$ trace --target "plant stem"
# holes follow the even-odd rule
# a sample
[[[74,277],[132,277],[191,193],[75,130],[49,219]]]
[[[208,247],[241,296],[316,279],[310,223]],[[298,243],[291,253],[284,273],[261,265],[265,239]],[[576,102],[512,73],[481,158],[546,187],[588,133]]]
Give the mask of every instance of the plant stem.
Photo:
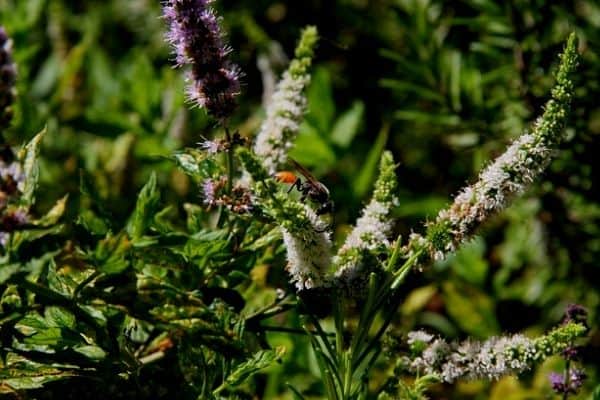
[[[568,399],[570,383],[570,361],[568,358],[566,361],[564,373],[564,379],[563,377],[565,388],[562,398],[563,400],[567,400]]]
[[[228,175],[227,184],[227,193],[231,196],[234,170],[233,149],[232,137],[226,122],[224,124],[226,138],[228,143],[227,158],[227,171]]]

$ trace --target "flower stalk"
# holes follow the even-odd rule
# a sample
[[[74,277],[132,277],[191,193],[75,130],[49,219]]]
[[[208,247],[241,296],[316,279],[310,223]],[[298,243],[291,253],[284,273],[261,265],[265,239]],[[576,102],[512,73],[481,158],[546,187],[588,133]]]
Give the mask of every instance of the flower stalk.
[[[450,383],[460,378],[473,379],[485,378],[490,380],[494,380],[509,374],[518,374],[530,368],[533,363],[540,362],[552,355],[559,354],[572,345],[573,341],[584,336],[588,330],[583,324],[571,322],[554,329],[547,334],[538,338],[531,339],[519,334],[510,336],[492,338],[482,342],[470,340],[462,342],[449,343],[442,339],[421,331],[412,332],[408,334],[408,344],[415,355],[410,362],[410,368],[413,372],[437,375],[441,380]]]
[[[169,28],[166,38],[173,48],[177,67],[189,65],[187,93],[189,100],[199,107],[206,109],[209,114],[222,121],[228,118],[236,108],[236,98],[240,93],[240,72],[238,67],[229,60],[230,48],[226,45],[219,25],[220,21],[212,7],[213,0],[169,0],[164,3],[163,14]]]
[[[306,108],[306,100],[303,92],[310,82],[309,70],[314,56],[314,49],[318,40],[317,30],[313,25],[304,29],[295,52],[295,57],[277,85],[266,111],[266,117],[255,140],[254,151],[262,160],[263,164],[269,173],[273,174],[286,163],[288,154],[298,133]]]
[[[425,238],[415,234],[407,247],[427,246],[431,258],[437,260],[445,258],[447,254],[455,251],[462,243],[470,238],[479,226],[496,213],[505,208],[513,197],[522,193],[543,173],[555,154],[557,148],[563,139],[563,129],[565,125],[574,89],[572,79],[573,74],[578,64],[577,41],[575,34],[571,34],[568,39],[556,74],[556,83],[551,93],[551,99],[546,103],[543,115],[536,120],[530,133],[525,133],[514,141],[501,156],[484,169],[475,183],[465,188],[456,196],[452,205],[448,208],[440,211],[436,219],[427,225],[427,233]]]

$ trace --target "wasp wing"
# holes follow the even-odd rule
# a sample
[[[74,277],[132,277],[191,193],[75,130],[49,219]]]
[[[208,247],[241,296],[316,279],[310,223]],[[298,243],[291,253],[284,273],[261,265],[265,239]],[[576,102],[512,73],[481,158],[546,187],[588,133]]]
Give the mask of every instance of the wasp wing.
[[[309,171],[297,161],[289,157],[288,159],[298,172],[305,177],[308,182],[312,185],[312,187],[328,196],[329,195],[329,191],[326,186],[319,181],[314,177],[310,171]]]
[[[291,158],[288,158],[288,159],[297,171],[301,173],[308,181],[314,184],[315,183],[319,183],[319,181],[314,177],[310,171],[309,171],[303,166],[295,160]]]

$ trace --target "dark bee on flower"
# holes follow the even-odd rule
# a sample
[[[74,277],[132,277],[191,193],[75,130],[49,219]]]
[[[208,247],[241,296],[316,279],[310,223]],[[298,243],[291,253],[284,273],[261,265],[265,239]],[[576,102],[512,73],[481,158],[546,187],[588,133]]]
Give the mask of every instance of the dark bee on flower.
[[[301,193],[301,201],[306,201],[307,198],[318,205],[318,207],[316,211],[317,215],[321,215],[333,212],[333,202],[330,198],[330,193],[326,186],[320,182],[304,167],[296,161],[290,158],[289,160],[295,168],[304,178],[303,180],[290,171],[281,171],[276,173],[274,177],[280,182],[290,184],[290,188],[288,189],[288,193],[295,188]]]

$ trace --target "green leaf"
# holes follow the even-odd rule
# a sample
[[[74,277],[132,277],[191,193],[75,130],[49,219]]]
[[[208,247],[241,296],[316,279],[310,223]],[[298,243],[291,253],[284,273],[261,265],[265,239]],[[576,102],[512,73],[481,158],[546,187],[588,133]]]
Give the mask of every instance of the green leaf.
[[[9,280],[14,275],[18,273],[21,269],[21,265],[19,264],[10,264],[8,265],[1,265],[0,268],[0,285],[3,284]]]
[[[326,171],[335,163],[336,157],[333,150],[316,128],[308,123],[303,123],[300,128],[300,132],[295,142],[295,146],[290,152],[290,156],[304,165],[308,167],[317,167],[315,173],[317,175]]]
[[[385,124],[381,129],[375,142],[371,148],[360,172],[357,177],[353,182],[353,190],[357,198],[364,198],[367,193],[371,188],[374,178],[378,168],[381,155],[385,148],[389,133],[389,125]]]
[[[107,354],[103,349],[97,346],[93,345],[83,345],[74,347],[74,351],[79,353],[90,359],[95,360],[101,360],[105,358]]]
[[[131,243],[123,233],[116,236],[110,236],[99,242],[94,252],[89,255],[89,262],[93,265],[101,272],[107,274],[119,274],[128,268],[130,263],[126,256],[128,251],[131,247]]]
[[[65,225],[59,224],[47,228],[37,229],[31,229],[19,231],[14,232],[10,245],[12,246],[12,250],[15,251],[24,243],[31,242],[42,238],[49,235],[54,235],[60,233],[63,229]]]
[[[445,114],[424,112],[416,110],[402,110],[394,112],[394,117],[400,120],[413,122],[416,123],[422,123],[428,125],[457,126],[460,124],[460,117],[456,115],[450,114]]]
[[[172,155],[169,158],[175,161],[178,167],[187,175],[195,179],[197,182],[207,178],[217,176],[226,172],[217,164],[213,158],[207,158],[206,153],[198,151],[197,149],[191,149],[189,148],[182,151],[176,152]]]
[[[21,151],[19,154],[19,158],[23,160],[23,167],[25,178],[23,193],[21,198],[26,205],[29,206],[33,204],[34,200],[34,193],[37,187],[39,176],[39,165],[38,158],[42,139],[46,132],[46,127],[41,132],[36,135]]]
[[[592,394],[592,400],[600,400],[600,384],[596,386]]]
[[[349,146],[359,130],[360,125],[363,119],[365,107],[363,101],[355,101],[349,110],[345,111],[337,120],[332,129],[330,141],[343,148],[347,148]]]
[[[109,231],[109,226],[107,222],[103,219],[97,216],[93,211],[89,210],[82,210],[79,215],[76,222],[77,224],[82,226],[85,230],[95,235],[102,236],[106,235]]]
[[[59,327],[60,328],[65,327],[71,329],[75,329],[76,320],[74,315],[63,308],[55,306],[51,306],[46,308],[45,313],[45,319],[49,326]]]
[[[263,350],[254,354],[252,358],[238,365],[227,378],[225,383],[219,388],[215,390],[215,395],[227,387],[234,387],[238,385],[248,378],[256,373],[260,370],[269,366],[274,362],[281,358],[285,352],[285,350],[282,346],[271,350]]]
[[[5,386],[7,386],[11,389],[16,390],[36,389],[42,387],[47,383],[75,376],[76,374],[72,367],[55,363],[51,366],[31,361],[19,355],[12,353],[8,353],[5,359],[6,363],[0,369],[0,394],[6,393]]]
[[[38,369],[26,371],[18,370],[7,370],[6,372],[12,376],[18,376],[22,374],[27,376],[9,378],[7,379],[0,379],[0,383],[6,385],[15,390],[37,389],[42,388],[44,384],[71,377],[76,376],[74,372],[61,371],[53,368],[43,367],[38,368]],[[2,389],[0,387],[0,394]]]
[[[452,268],[456,273],[466,281],[474,285],[481,286],[484,282],[486,278],[488,270],[488,264],[485,258],[485,242],[480,238],[476,238],[460,248],[451,261]]]
[[[37,226],[46,227],[52,226],[57,223],[64,213],[65,212],[68,195],[65,195],[63,198],[59,199],[50,211],[44,216],[38,220],[33,223]]]
[[[445,98],[439,93],[424,86],[419,85],[412,82],[408,82],[400,80],[392,79],[380,79],[380,85],[385,88],[387,88],[398,91],[402,93],[409,92],[413,92],[420,97],[434,102],[440,104],[445,104]]]
[[[450,94],[453,111],[461,111],[461,102],[460,93],[461,87],[461,66],[462,60],[461,53],[457,51],[451,51],[447,58],[449,58],[448,62],[450,66],[450,75],[449,79],[450,85]]]
[[[183,170],[184,173],[193,177],[197,177],[201,176],[200,162],[203,158],[199,152],[190,149],[185,151],[175,153],[172,157],[177,164],[179,168]]]
[[[409,293],[406,299],[402,304],[401,311],[403,315],[412,315],[423,309],[434,295],[438,292],[437,288],[433,285],[428,285],[414,290]]]
[[[147,52],[137,50],[132,55],[125,72],[126,82],[126,88],[130,94],[126,98],[133,108],[144,117],[150,117],[152,106],[159,102],[161,90],[151,61],[148,56]]]
[[[459,286],[452,282],[448,282],[443,285],[444,294],[446,301],[446,307],[448,312],[459,326],[466,332],[478,338],[487,338],[496,334],[499,332],[499,326],[495,316],[495,312],[493,300],[484,293],[470,286],[463,285]]]
[[[160,197],[160,194],[157,188],[157,181],[156,174],[152,173],[150,179],[142,189],[139,194],[135,209],[131,217],[127,226],[127,231],[134,242],[142,238],[143,235],[151,224],[158,209]]]
[[[311,84],[307,90],[308,108],[306,119],[309,123],[317,129],[319,133],[324,134],[328,133],[333,121],[335,114],[335,105],[332,92],[331,78],[329,72],[324,68],[317,68],[313,74]]]

